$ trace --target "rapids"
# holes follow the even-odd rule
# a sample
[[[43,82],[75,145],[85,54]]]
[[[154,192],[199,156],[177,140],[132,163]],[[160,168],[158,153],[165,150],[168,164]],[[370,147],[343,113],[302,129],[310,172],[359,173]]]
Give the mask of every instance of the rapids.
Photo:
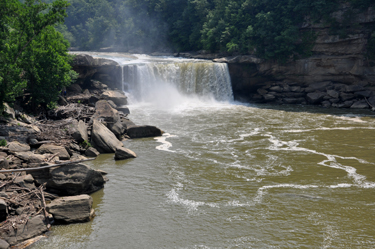
[[[204,65],[205,61],[194,61],[177,58],[140,58],[124,59],[124,88],[131,96],[130,119],[138,124],[149,124],[157,126],[166,132],[162,137],[131,140],[125,141],[125,146],[136,152],[139,158],[123,161],[113,161],[113,155],[101,155],[89,166],[107,171],[110,180],[102,190],[92,195],[97,216],[89,223],[53,227],[50,237],[36,244],[33,248],[221,248],[375,248],[375,242],[375,144],[374,140],[375,124],[374,114],[370,112],[320,108],[308,106],[288,106],[254,105],[233,102],[231,90],[227,88],[226,75],[207,77],[200,70],[220,73],[225,72],[225,65]],[[167,68],[173,68],[174,76]]]

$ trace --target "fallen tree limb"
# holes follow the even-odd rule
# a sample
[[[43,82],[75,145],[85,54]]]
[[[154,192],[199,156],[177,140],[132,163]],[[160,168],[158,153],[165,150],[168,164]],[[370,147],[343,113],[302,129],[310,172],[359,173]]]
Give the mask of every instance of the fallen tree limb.
[[[95,160],[97,158],[89,158],[91,159],[86,159],[74,161],[62,162],[62,163],[45,166],[33,168],[26,168],[10,170],[0,170],[0,173],[10,173],[14,172],[31,171],[36,171],[50,168],[54,167],[58,167],[60,166],[72,164],[82,162]]]

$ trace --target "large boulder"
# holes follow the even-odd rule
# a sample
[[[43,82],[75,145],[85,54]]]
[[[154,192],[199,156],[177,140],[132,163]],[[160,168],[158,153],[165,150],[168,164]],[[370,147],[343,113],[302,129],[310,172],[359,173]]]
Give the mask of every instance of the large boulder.
[[[10,107],[7,103],[3,103],[4,107],[4,111],[3,109],[4,114],[14,119],[15,119],[15,113],[14,109]]]
[[[7,148],[8,148],[10,152],[23,152],[30,151],[30,146],[26,144],[19,143],[18,141],[12,141],[14,142],[10,142],[7,146]]]
[[[115,160],[122,160],[131,158],[135,158],[137,157],[135,153],[129,149],[122,147],[123,148],[118,148],[115,153]]]
[[[94,147],[90,147],[85,151],[85,155],[89,157],[96,157],[100,154]]]
[[[102,120],[104,121],[110,126],[114,124],[120,120],[120,117],[117,110],[111,107],[111,105],[105,100],[101,100],[97,102],[96,101],[95,108],[96,110],[93,118],[97,120]]]
[[[326,93],[322,92],[315,92],[313,93],[308,93],[306,97],[307,97],[307,101],[311,104],[317,104],[321,102],[326,95]]]
[[[163,132],[158,128],[154,126],[144,125],[142,126],[133,126],[127,127],[127,135],[131,138],[136,138],[151,137],[162,136],[162,134]]]
[[[39,154],[44,154],[48,153],[50,154],[54,154],[58,153],[57,157],[58,156],[60,160],[69,160],[70,158],[70,156],[68,152],[65,147],[49,144],[43,144],[41,147],[36,150],[36,153]]]
[[[17,228],[15,230],[15,228],[11,226],[8,230],[4,231],[0,231],[0,237],[5,240],[5,241],[11,245],[14,245],[25,240],[29,239],[42,234],[48,230],[44,215],[38,215],[29,219],[25,223],[17,224]]]
[[[100,172],[93,169],[84,164],[79,163],[77,164],[72,164],[58,167],[50,170],[50,178],[47,182],[47,190],[53,193],[61,195],[69,195],[89,194],[103,188],[105,182]]]
[[[83,194],[85,195],[72,196],[57,198],[47,205],[47,211],[53,215],[54,219],[57,223],[67,223],[82,222],[86,222],[91,219],[94,212],[92,208],[93,200],[89,195]]]
[[[87,125],[81,120],[77,122],[75,119],[73,122],[73,127],[74,131],[73,131],[72,135],[75,140],[80,143],[84,141],[88,141]]]
[[[103,91],[102,97],[107,100],[112,100],[115,104],[119,106],[126,105],[127,103],[127,98],[125,94],[121,92],[118,91],[108,90],[104,92]]]
[[[115,108],[119,111],[120,111],[125,114],[130,114],[130,111],[128,107],[126,106],[119,106]]]
[[[28,175],[19,176],[15,178],[13,182],[17,184],[21,187],[30,189],[34,189],[36,188],[34,183],[34,179],[32,175],[30,174],[26,174]]]
[[[28,163],[40,163],[44,162],[45,157],[43,155],[37,154],[32,153],[34,152],[28,151],[26,152],[17,152],[16,151],[15,156],[22,160],[27,162]]]
[[[123,145],[111,131],[104,125],[95,119],[93,122],[92,137],[91,136],[93,146],[101,153],[114,153],[116,150],[116,148],[123,147]]]

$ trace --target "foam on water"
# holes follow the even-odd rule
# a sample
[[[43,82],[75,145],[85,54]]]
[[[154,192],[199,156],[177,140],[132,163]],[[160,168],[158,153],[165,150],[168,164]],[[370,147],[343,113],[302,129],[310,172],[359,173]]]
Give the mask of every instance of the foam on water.
[[[165,140],[169,138],[177,137],[176,135],[172,135],[168,133],[164,133],[163,136],[154,138],[158,142],[163,144],[158,146],[157,145],[156,149],[159,150],[171,152],[175,152],[177,151],[169,150],[171,149],[168,149],[172,147],[172,143],[171,143]]]

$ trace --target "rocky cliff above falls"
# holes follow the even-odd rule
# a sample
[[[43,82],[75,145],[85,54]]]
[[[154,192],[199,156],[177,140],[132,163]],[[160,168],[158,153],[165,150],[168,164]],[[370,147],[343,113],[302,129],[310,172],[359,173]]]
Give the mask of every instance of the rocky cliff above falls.
[[[368,58],[367,49],[368,42],[375,25],[375,11],[372,7],[366,11],[355,15],[350,21],[350,27],[348,27],[348,35],[344,38],[333,34],[330,26],[323,23],[312,24],[307,21],[301,27],[301,32],[311,31],[315,31],[317,37],[312,49],[313,55],[307,58],[299,59],[282,63],[275,61],[268,61],[262,60],[253,56],[236,56],[214,59],[215,62],[219,62],[228,63],[229,69],[231,75],[234,94],[236,98],[248,101],[267,102],[290,103],[290,100],[284,101],[288,97],[268,89],[272,87],[279,86],[283,89],[290,87],[297,86],[301,87],[303,93],[299,93],[299,101],[291,101],[297,103],[308,103],[307,92],[303,92],[309,85],[324,82],[331,82],[325,85],[332,86],[336,84],[353,85],[358,85],[371,92],[370,96],[375,96],[375,61]],[[344,22],[344,13],[348,12],[349,5],[343,5],[339,10],[331,15],[340,23]],[[321,101],[326,101],[326,107],[335,104],[329,101],[329,96]],[[325,92],[331,89],[320,89],[313,92]],[[361,100],[362,96],[358,96],[354,101]],[[339,98],[339,100],[335,99],[334,102],[340,101],[340,103],[345,101]],[[313,104],[320,104],[323,102],[317,102]],[[262,88],[264,91],[257,91]]]

